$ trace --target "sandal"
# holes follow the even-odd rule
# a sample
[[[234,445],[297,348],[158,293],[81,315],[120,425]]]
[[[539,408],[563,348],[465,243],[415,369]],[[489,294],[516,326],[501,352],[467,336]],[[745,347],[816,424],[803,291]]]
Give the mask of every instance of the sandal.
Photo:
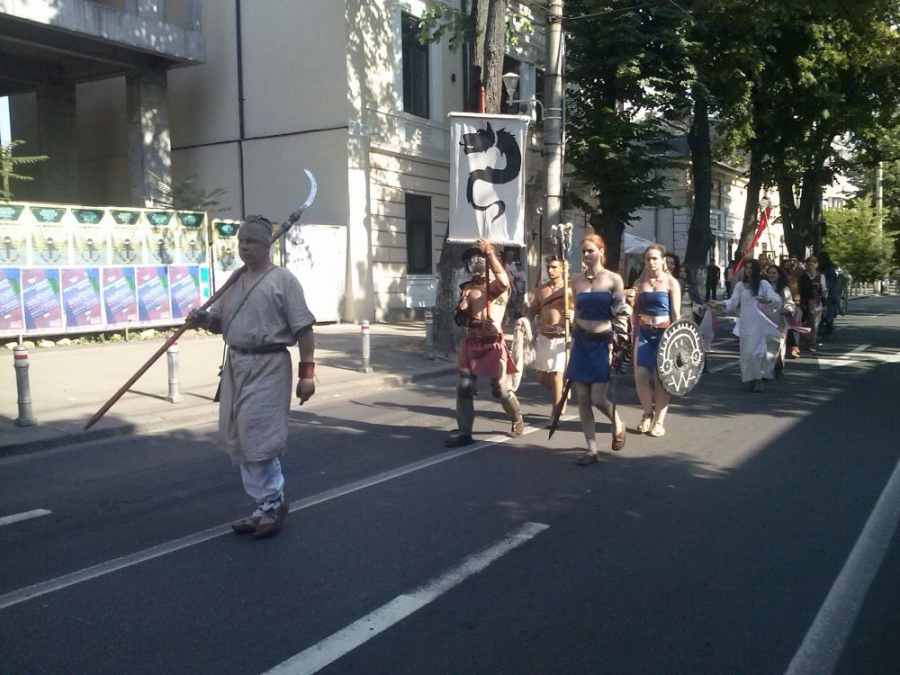
[[[580,456],[576,461],[576,465],[585,466],[594,463],[598,462],[598,452],[594,451],[587,451]]]
[[[666,430],[661,423],[656,423],[650,432],[650,435],[654,437],[661,437],[665,435]]]
[[[510,435],[512,438],[516,438],[521,437],[524,433],[524,419],[520,416],[518,420],[514,421],[511,426]]]
[[[625,445],[627,430],[623,421],[622,426],[620,432],[614,435],[613,438],[611,448],[614,451],[619,451],[623,449]]]
[[[650,431],[653,416],[651,412],[650,414],[643,414],[641,420],[637,426],[637,430],[641,433],[646,433]]]

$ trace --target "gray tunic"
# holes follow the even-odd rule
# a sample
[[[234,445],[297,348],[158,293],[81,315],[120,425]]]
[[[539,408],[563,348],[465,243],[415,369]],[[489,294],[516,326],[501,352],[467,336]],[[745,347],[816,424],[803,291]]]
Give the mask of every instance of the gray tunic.
[[[229,348],[221,385],[218,443],[220,448],[230,455],[234,464],[272,459],[283,454],[286,446],[293,374],[291,357],[287,350],[261,354],[241,354]],[[229,347],[256,348],[268,345],[294,345],[296,331],[315,323],[315,318],[309,310],[299,281],[286,269],[274,268],[254,286],[252,282],[245,287],[241,278],[212,306],[211,315],[221,318],[224,340]]]

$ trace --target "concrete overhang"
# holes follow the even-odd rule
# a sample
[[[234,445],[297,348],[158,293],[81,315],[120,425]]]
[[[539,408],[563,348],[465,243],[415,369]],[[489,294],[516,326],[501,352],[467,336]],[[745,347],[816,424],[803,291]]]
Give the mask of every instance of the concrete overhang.
[[[205,44],[199,28],[199,17],[195,27],[183,27],[111,8],[86,0],[0,0],[0,96],[32,90],[41,82],[51,82],[76,84],[129,74],[155,62],[164,67],[174,67],[198,64],[205,60]]]

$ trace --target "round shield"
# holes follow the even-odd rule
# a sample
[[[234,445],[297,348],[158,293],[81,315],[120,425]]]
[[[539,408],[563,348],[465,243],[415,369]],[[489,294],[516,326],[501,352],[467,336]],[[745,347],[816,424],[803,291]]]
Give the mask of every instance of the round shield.
[[[664,389],[671,395],[682,396],[691,391],[700,379],[705,360],[702,337],[696,324],[688,320],[679,320],[667,327],[660,340],[657,355],[657,371]]]

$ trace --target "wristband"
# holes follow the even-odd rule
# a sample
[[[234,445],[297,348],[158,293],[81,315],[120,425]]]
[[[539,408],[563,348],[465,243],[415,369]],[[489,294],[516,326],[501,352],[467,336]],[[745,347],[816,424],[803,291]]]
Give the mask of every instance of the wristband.
[[[298,365],[298,377],[301,379],[313,379],[315,366],[315,362],[300,362]]]

